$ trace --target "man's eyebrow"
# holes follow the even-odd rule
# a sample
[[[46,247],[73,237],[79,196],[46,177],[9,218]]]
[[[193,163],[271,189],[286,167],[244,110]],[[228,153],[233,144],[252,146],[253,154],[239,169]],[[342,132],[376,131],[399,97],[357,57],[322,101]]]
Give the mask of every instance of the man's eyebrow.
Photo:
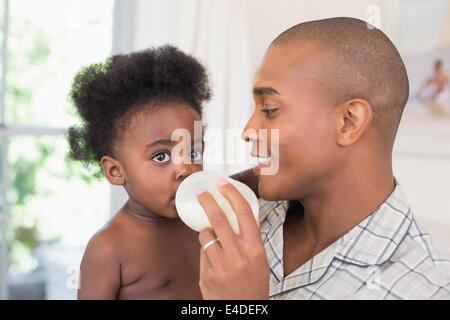
[[[269,87],[255,87],[253,90],[254,95],[260,96],[267,95],[279,95],[279,93],[276,89]]]
[[[145,150],[148,150],[154,147],[154,146],[162,144],[163,145],[169,145],[167,146],[173,145],[178,143],[178,141],[176,141],[169,139],[160,139],[150,143],[145,146]],[[191,141],[191,144],[193,144],[204,141],[202,140],[204,139],[197,139]]]

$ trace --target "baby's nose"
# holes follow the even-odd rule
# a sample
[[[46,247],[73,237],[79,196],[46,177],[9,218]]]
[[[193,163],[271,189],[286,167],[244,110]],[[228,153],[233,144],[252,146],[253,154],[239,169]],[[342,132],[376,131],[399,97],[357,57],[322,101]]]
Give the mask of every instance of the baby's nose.
[[[177,172],[176,176],[176,180],[178,181],[182,181],[191,174],[192,174],[192,170],[189,169],[191,168],[185,167],[178,172]]]

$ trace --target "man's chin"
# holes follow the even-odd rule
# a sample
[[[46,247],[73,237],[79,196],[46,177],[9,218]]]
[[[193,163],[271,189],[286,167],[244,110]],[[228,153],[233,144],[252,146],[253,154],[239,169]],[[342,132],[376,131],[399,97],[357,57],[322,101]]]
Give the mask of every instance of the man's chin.
[[[276,185],[265,182],[262,182],[260,177],[258,188],[259,197],[267,201],[274,201],[281,200],[282,198],[282,190],[278,190],[276,186]]]
[[[288,180],[281,176],[277,175],[264,175],[259,177],[258,191],[259,197],[267,201],[274,201],[295,200],[299,199],[298,190],[302,190],[303,188],[296,185],[288,184],[290,183],[285,181]]]

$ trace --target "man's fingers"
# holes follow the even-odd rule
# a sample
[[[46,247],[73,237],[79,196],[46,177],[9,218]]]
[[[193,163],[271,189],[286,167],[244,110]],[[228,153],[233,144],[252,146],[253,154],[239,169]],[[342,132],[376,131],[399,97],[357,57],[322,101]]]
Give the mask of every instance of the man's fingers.
[[[205,191],[206,192],[197,193],[197,198],[199,202],[202,206],[206,213],[214,231],[217,236],[221,240],[221,245],[225,251],[234,246],[234,240],[236,236],[224,213],[213,197],[210,193]]]
[[[199,241],[201,245],[201,255],[203,254],[206,258],[208,263],[213,267],[219,265],[222,254],[222,247],[220,241],[212,229],[206,228],[199,233]]]
[[[205,281],[208,277],[207,277],[213,267],[212,266],[206,254],[203,249],[202,247],[200,250],[200,265],[199,280],[199,284],[202,294],[204,300],[205,296],[204,298],[204,292],[202,291],[207,290],[207,287],[204,286],[207,284],[207,280]]]
[[[236,214],[239,226],[240,233],[243,237],[256,235],[260,238],[259,224],[255,219],[251,208],[249,204],[245,198],[241,194],[235,186],[225,180],[220,180],[218,184],[219,189],[222,194],[227,200],[230,204],[233,210]]]

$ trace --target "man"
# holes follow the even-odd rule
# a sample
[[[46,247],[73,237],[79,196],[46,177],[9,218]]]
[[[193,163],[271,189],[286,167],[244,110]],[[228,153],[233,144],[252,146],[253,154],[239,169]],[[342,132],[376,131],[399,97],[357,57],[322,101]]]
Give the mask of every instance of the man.
[[[302,23],[285,31],[272,42],[254,79],[255,111],[244,130],[243,138],[253,143],[252,155],[270,158],[254,170],[259,180],[258,191],[261,198],[259,229],[252,216],[249,206],[230,183],[221,182],[219,188],[237,214],[241,232],[235,236],[223,214],[209,193],[200,191],[197,196],[208,215],[213,228],[203,230],[198,237],[203,247],[201,251],[200,284],[203,297],[209,299],[420,299],[450,297],[450,261],[432,242],[429,235],[419,226],[392,170],[392,149],[402,113],[408,97],[408,78],[401,57],[389,39],[379,30],[358,19],[348,18],[333,18]],[[279,129],[279,154],[261,154],[258,145],[271,146],[270,133],[266,141],[254,132],[260,129]],[[260,171],[274,162],[278,165],[278,173],[263,176]]]

